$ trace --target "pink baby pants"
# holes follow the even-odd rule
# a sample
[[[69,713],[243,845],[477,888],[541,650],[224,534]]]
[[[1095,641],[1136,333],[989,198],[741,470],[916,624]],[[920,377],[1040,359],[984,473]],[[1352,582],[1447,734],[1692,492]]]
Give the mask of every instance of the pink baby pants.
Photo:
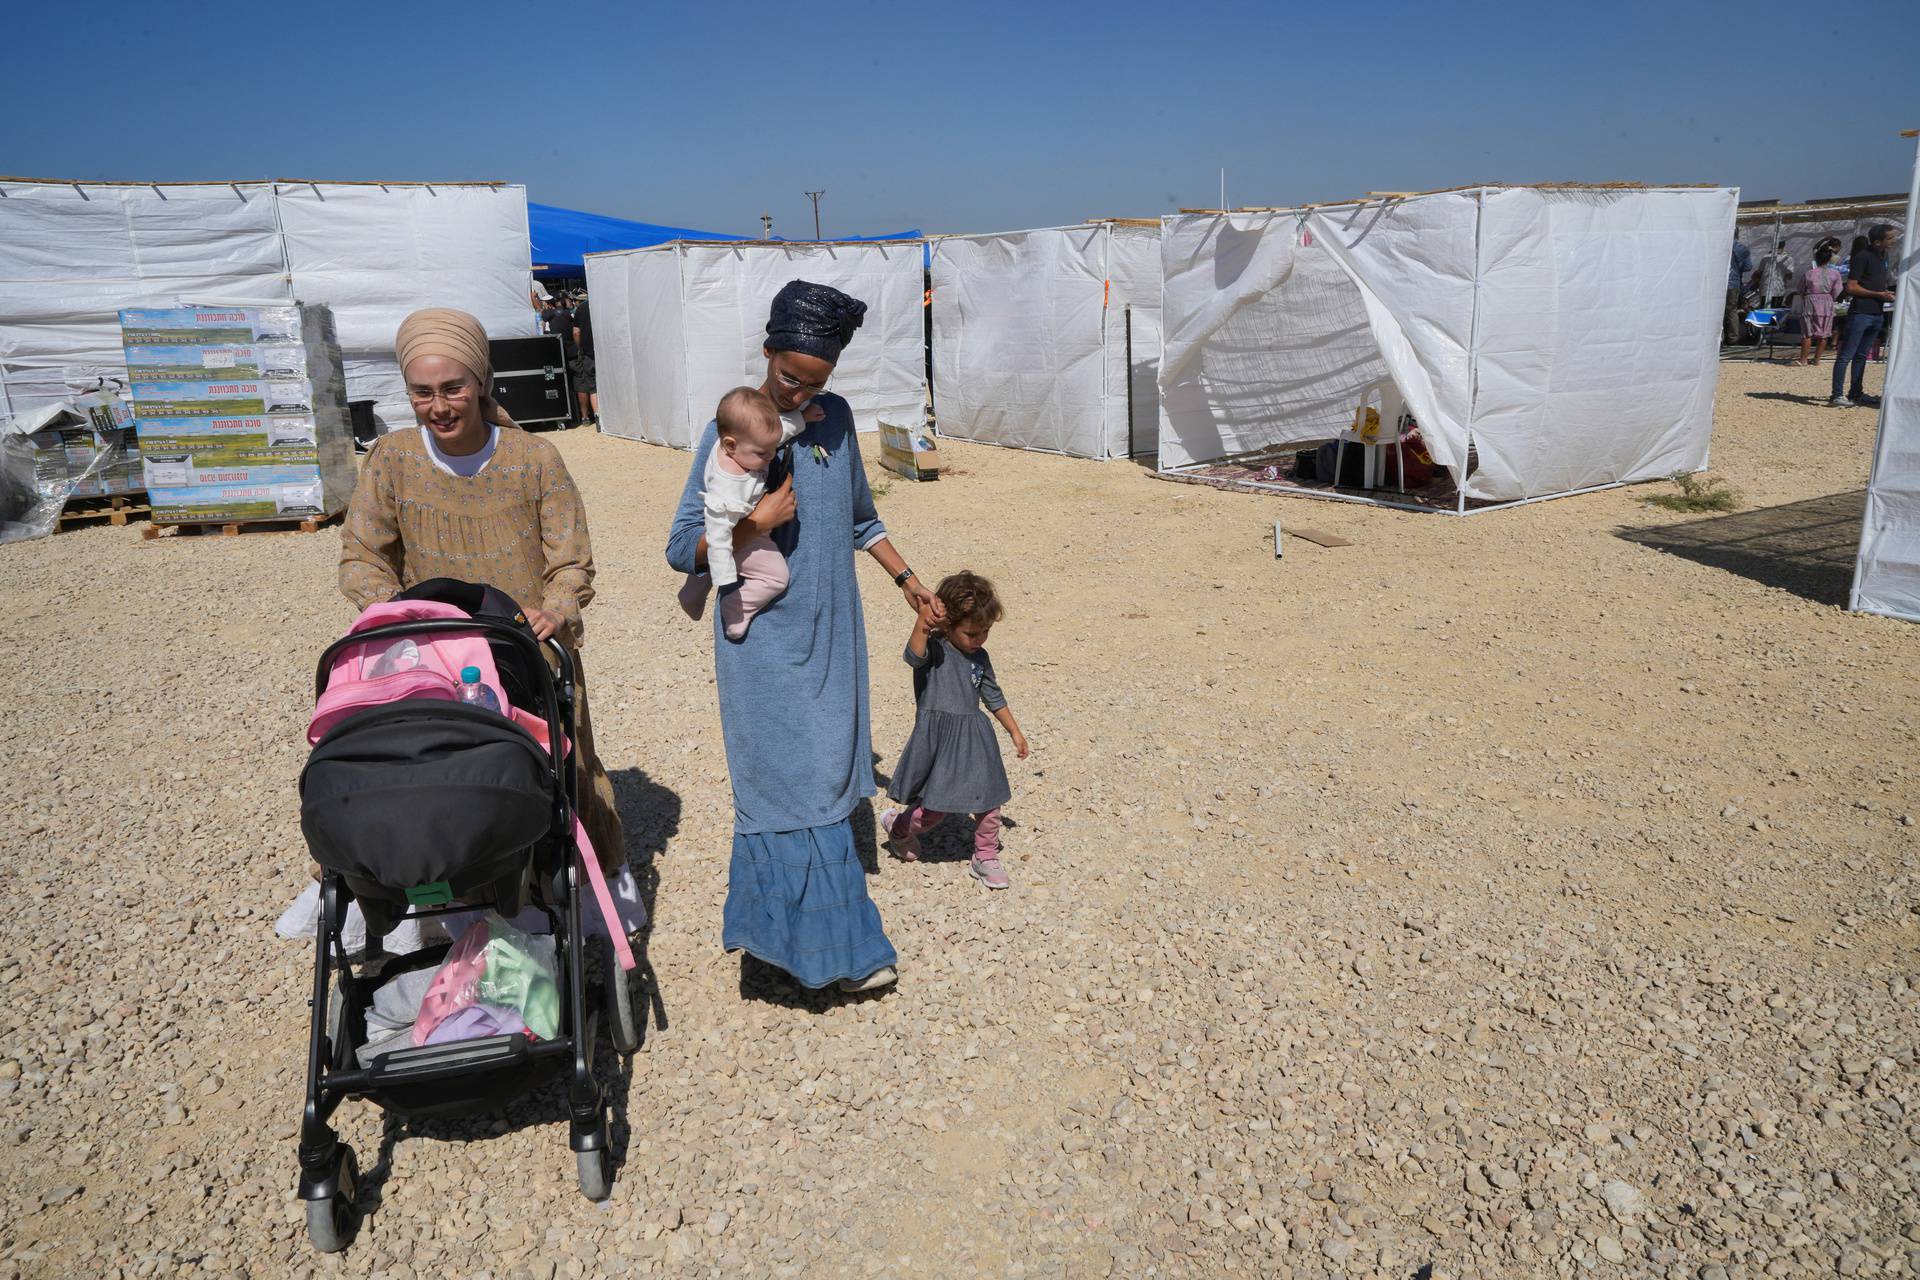
[[[755,616],[788,589],[789,579],[786,559],[769,537],[759,535],[734,550],[739,578],[738,589],[723,592],[720,601],[723,628],[728,639],[737,641],[743,638]],[[697,620],[703,615],[711,581],[709,574],[690,574],[679,593],[680,603],[689,616]]]

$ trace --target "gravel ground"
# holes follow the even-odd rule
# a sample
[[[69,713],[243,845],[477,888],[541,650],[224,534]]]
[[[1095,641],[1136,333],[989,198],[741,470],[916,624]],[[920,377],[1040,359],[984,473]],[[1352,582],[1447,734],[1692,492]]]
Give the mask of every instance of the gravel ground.
[[[1715,460],[1748,505],[1714,524],[1650,509],[1629,489],[1459,520],[1166,485],[1138,468],[946,445],[953,472],[935,484],[885,483],[880,505],[902,548],[928,576],[970,566],[998,579],[1011,605],[992,650],[1035,753],[1010,765],[1009,892],[989,895],[965,876],[957,830],[920,866],[882,860],[870,883],[903,960],[898,991],[858,1000],[794,992],[718,950],[730,813],[705,630],[680,616],[659,547],[686,456],[580,432],[555,438],[586,492],[602,568],[588,642],[602,750],[626,809],[631,856],[658,884],[651,954],[663,1013],[629,1067],[606,1055],[622,1150],[613,1200],[595,1207],[576,1195],[559,1092],[537,1093],[495,1122],[402,1128],[351,1102],[339,1120],[368,1174],[368,1220],[345,1256],[311,1254],[293,1192],[310,954],[270,930],[306,872],[294,797],[314,659],[350,616],[333,588],[336,533],[140,541],[137,530],[96,527],[4,550],[7,787],[0,816],[0,1143],[0,1275],[545,1277],[668,1271],[693,1276],[1683,1276],[1920,1275],[1920,968],[1914,875],[1920,628],[1843,612],[1874,415],[1815,406],[1826,372],[1739,365],[1721,379]],[[906,613],[874,568],[863,566],[883,769],[911,724]],[[1346,534],[1357,546],[1270,548],[1274,518]]]

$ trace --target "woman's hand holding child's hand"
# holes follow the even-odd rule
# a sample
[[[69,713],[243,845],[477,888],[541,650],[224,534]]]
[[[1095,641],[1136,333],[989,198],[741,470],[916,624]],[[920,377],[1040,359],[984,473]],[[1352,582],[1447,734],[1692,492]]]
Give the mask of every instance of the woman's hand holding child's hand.
[[[921,584],[917,576],[908,578],[902,585],[903,593],[909,606],[924,618],[932,631],[947,619],[945,605],[936,594]]]

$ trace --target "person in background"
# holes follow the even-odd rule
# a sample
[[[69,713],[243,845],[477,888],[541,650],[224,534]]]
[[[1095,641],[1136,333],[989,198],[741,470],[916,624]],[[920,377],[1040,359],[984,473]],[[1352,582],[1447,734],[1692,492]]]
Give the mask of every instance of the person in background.
[[[1753,272],[1753,262],[1750,250],[1737,237],[1732,245],[1726,300],[1723,321],[1723,344],[1730,345],[1736,342],[1740,336],[1741,295],[1748,276]]]
[[[1884,327],[1887,305],[1895,297],[1889,260],[1897,240],[1896,230],[1890,224],[1878,224],[1868,231],[1867,244],[1852,255],[1844,288],[1850,307],[1835,359],[1829,405],[1846,409],[1858,405],[1878,407],[1879,398],[1865,394],[1863,383],[1868,354]],[[1849,363],[1852,367],[1850,389],[1847,382]]]
[[[555,297],[550,307],[542,314],[541,323],[542,331],[548,335],[560,337],[562,346],[562,361],[571,369],[574,354],[573,325],[572,313],[568,306],[566,296],[562,294]],[[569,405],[570,415],[569,426],[579,425],[580,415]]]
[[[1772,248],[1760,261],[1755,273],[1755,287],[1759,294],[1759,306],[1769,308],[1784,306],[1794,288],[1794,276],[1791,259],[1784,244],[1776,242]]]
[[[574,348],[569,367],[573,378],[579,417],[582,423],[597,425],[599,405],[595,372],[593,333],[588,298],[582,293],[572,311],[572,333]]]
[[[1831,265],[1838,242],[1823,241],[1814,251],[1813,263],[1803,275],[1799,284],[1798,312],[1801,322],[1801,351],[1794,364],[1817,366],[1832,341],[1836,302],[1843,287],[1841,272]]]

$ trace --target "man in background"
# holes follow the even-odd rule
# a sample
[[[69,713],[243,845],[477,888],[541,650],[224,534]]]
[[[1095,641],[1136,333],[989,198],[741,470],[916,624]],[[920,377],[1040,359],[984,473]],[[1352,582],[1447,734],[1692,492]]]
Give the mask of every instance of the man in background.
[[[1849,307],[1833,368],[1830,406],[1847,408],[1859,405],[1878,407],[1879,398],[1865,394],[1863,382],[1868,353],[1884,328],[1887,306],[1895,298],[1890,262],[1898,235],[1890,224],[1878,224],[1869,230],[1866,246],[1853,252],[1844,291]],[[1844,393],[1849,363],[1852,367],[1850,389]]]
[[[574,351],[569,367],[572,374],[581,421],[597,425],[599,406],[595,375],[593,333],[588,298],[583,294],[573,308],[571,316]]]
[[[571,370],[574,354],[573,323],[571,311],[568,306],[566,294],[557,294],[549,307],[541,315],[541,326],[544,333],[560,338],[562,346],[562,363]],[[573,412],[574,406],[569,405],[569,426],[579,425],[580,416]]]
[[[1740,336],[1739,324],[1741,308],[1741,297],[1747,277],[1753,271],[1753,261],[1749,249],[1737,237],[1732,244],[1730,267],[1723,323],[1723,344],[1730,345],[1736,342]]]

